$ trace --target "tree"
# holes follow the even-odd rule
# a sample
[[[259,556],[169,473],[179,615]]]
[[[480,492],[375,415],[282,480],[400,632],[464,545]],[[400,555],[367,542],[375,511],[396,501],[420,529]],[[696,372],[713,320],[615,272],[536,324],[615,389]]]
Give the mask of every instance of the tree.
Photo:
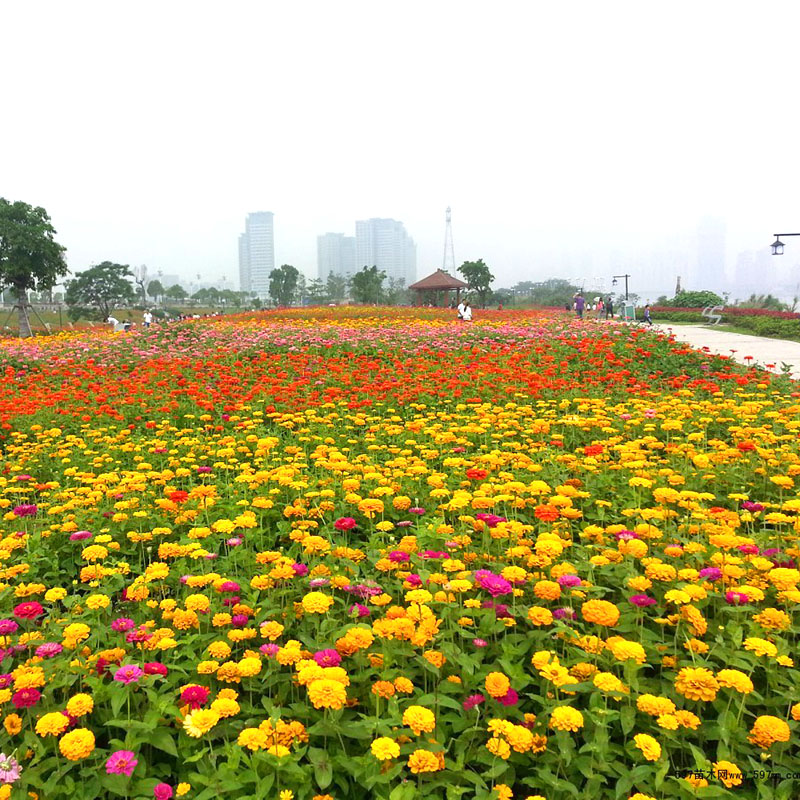
[[[348,279],[341,275],[330,273],[327,278],[325,285],[325,292],[328,302],[340,302],[344,300],[347,294]]]
[[[487,266],[481,258],[477,261],[473,262],[464,262],[458,269],[467,282],[470,290],[477,292],[480,299],[481,307],[485,307],[486,298],[490,289],[494,277]]]
[[[179,302],[186,299],[188,294],[184,288],[178,284],[175,284],[164,291],[166,297]]]
[[[272,270],[270,273],[269,294],[276,306],[287,306],[291,305],[298,283],[299,271],[292,265],[285,264],[280,267]]]
[[[411,300],[410,293],[405,284],[405,278],[396,279],[390,278],[388,281],[388,286],[386,292],[386,302],[390,305],[409,305]]]
[[[147,286],[147,293],[157,304],[160,298],[164,296],[165,291],[163,286],[159,280],[157,279],[149,282]]]
[[[132,274],[127,266],[105,261],[82,272],[76,273],[76,277],[66,283],[65,301],[69,309],[70,315],[74,320],[84,315],[95,316],[106,319],[115,305],[132,303],[135,298],[133,287],[128,279]]]
[[[0,289],[10,288],[20,307],[19,320],[19,337],[31,336],[31,331],[27,311],[27,290],[50,290],[61,276],[67,275],[67,267],[64,257],[65,248],[57,243],[54,238],[56,232],[45,209],[40,207],[34,207],[19,201],[13,203],[0,197]]]
[[[515,285],[512,290],[515,296],[533,305],[549,307],[557,307],[562,308],[566,303],[571,303],[574,296],[581,288],[567,280],[556,278],[551,278],[544,281],[538,282],[524,281]]]
[[[717,305],[723,305],[724,301],[722,297],[711,291],[705,289],[700,291],[683,291],[675,295],[671,300],[667,301],[667,305],[673,307],[700,308]]]
[[[326,287],[320,278],[316,278],[308,282],[307,287],[307,295],[312,305],[317,305],[326,302]]]
[[[386,273],[378,270],[377,266],[373,266],[369,267],[364,267],[352,277],[351,282],[353,298],[356,302],[367,304],[376,304],[380,302],[383,292],[383,282],[386,277]]]
[[[148,269],[146,265],[143,264],[138,267],[134,268],[133,273],[134,281],[138,288],[140,296],[140,301],[143,306],[146,305],[146,287]]]

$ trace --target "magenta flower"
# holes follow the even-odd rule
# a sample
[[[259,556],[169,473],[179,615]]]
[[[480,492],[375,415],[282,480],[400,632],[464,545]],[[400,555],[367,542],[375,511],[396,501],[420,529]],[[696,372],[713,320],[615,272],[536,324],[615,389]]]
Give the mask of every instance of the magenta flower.
[[[166,665],[160,662],[148,662],[144,664],[144,673],[147,675],[156,675],[167,676],[169,671]]]
[[[637,594],[629,597],[629,602],[638,607],[644,607],[651,606],[657,603],[656,599],[652,598],[645,594]]]
[[[70,534],[70,541],[80,541],[88,539],[92,537],[92,533],[88,531],[78,531]]]
[[[728,604],[737,605],[746,604],[749,600],[749,596],[745,593],[731,590],[731,591],[726,592],[725,599]]]
[[[17,605],[13,610],[13,614],[19,619],[23,619],[32,620],[44,613],[44,610],[41,604],[35,601],[29,601]]]
[[[59,643],[51,642],[49,643],[45,643],[37,647],[35,651],[35,656],[42,658],[51,658],[56,656],[62,652],[63,646]]]
[[[473,638],[472,643],[475,647],[482,648],[488,646],[488,642],[486,640],[479,638]]]
[[[357,524],[355,519],[348,517],[344,517],[336,520],[333,524],[334,528],[341,531],[347,531],[351,530],[356,527]]]
[[[399,563],[406,562],[410,560],[410,554],[404,551],[395,550],[390,552],[388,556],[389,560],[395,563]]]
[[[714,567],[707,567],[699,570],[699,576],[705,580],[712,582],[719,581],[722,577],[722,573],[721,569]]]
[[[110,755],[106,762],[106,770],[107,774],[125,775],[129,777],[138,763],[134,753],[128,750],[118,750]]]
[[[114,674],[113,679],[118,682],[122,683],[126,685],[137,682],[144,675],[144,671],[136,665],[126,665],[117,669]]]
[[[31,516],[35,516],[38,511],[38,506],[35,504],[22,504],[12,509],[13,512],[18,518]]]
[[[462,703],[464,710],[468,711],[485,702],[485,698],[483,694],[474,694],[467,697]]]
[[[33,707],[39,700],[42,694],[36,689],[30,688],[26,688],[16,691],[12,697],[12,702],[16,709]]]
[[[408,512],[415,515],[420,516],[424,515],[426,512],[425,508],[419,507],[413,507],[408,509]]]
[[[13,620],[7,619],[2,619],[0,622],[0,635],[9,635],[15,633],[19,628],[18,623]]]
[[[508,692],[500,698],[497,698],[500,703],[505,706],[511,706],[516,705],[519,699],[518,694],[513,688],[509,688]]]
[[[566,574],[559,577],[557,581],[560,586],[564,588],[572,588],[581,585],[582,581],[577,575],[570,574]]]
[[[219,591],[223,593],[232,593],[239,592],[241,589],[240,585],[237,582],[228,580],[222,583]]]
[[[263,654],[268,657],[274,657],[281,648],[280,646],[274,643],[268,643],[260,646],[259,651]]]
[[[349,608],[349,613],[351,616],[354,615],[360,617],[366,617],[371,615],[370,609],[362,604],[354,604]]]
[[[295,562],[291,565],[293,570],[298,577],[304,577],[309,574],[309,569],[307,565],[300,563]]]
[[[477,583],[494,597],[510,593],[513,587],[510,582],[500,576],[488,570],[476,570],[475,575]]]
[[[324,667],[338,667],[342,660],[340,654],[334,649],[325,649],[314,653],[313,658],[318,665]]]
[[[131,630],[135,625],[134,620],[129,618],[118,618],[112,621],[111,626],[112,630],[119,632],[125,632]]]
[[[189,706],[193,710],[200,708],[207,702],[211,692],[205,687],[197,685],[192,685],[184,689],[181,693],[180,697],[182,703]]]
[[[173,796],[173,790],[171,786],[165,783],[159,783],[154,787],[153,792],[155,800],[170,800]]]
[[[554,618],[559,620],[564,619],[575,619],[576,615],[573,609],[569,607],[561,607],[554,610],[553,613]]]

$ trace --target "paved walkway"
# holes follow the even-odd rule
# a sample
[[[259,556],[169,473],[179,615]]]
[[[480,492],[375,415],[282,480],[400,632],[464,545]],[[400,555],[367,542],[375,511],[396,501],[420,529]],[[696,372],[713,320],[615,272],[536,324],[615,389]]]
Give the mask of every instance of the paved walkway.
[[[790,365],[792,378],[800,379],[800,342],[789,341],[728,332],[715,326],[691,325],[679,325],[671,326],[667,323],[654,324],[653,328],[674,335],[677,340],[685,342],[697,349],[707,348],[710,352],[733,357],[736,360],[749,365],[757,364],[775,372],[781,372],[783,363]]]

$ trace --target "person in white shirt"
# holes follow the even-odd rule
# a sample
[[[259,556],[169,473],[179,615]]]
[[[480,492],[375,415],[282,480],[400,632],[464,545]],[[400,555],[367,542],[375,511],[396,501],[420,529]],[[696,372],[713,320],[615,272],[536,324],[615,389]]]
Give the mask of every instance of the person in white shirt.
[[[106,321],[106,322],[112,326],[114,332],[119,332],[124,330],[123,324],[118,320],[112,316],[109,316]]]
[[[458,319],[463,322],[464,317],[465,303],[463,300],[458,304],[457,309]]]
[[[152,323],[153,319],[152,313],[148,310],[146,310],[143,315],[143,324],[146,329],[149,328]]]
[[[462,313],[462,317],[463,321],[472,321],[472,310],[469,302],[465,302],[464,309]]]

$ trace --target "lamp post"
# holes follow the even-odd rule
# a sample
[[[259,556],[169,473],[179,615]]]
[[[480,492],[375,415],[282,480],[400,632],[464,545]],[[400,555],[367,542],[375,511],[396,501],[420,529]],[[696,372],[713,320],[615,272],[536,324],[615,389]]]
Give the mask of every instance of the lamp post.
[[[800,236],[800,233],[784,233],[782,234],[775,234],[776,238],[775,242],[771,246],[773,255],[783,255],[784,251],[784,243],[780,239],[781,236],[785,237],[794,236]]]
[[[629,293],[628,292],[628,279],[631,277],[628,273],[623,275],[617,275],[613,276],[612,286],[616,286],[619,278],[624,278],[625,282],[625,299],[627,302]]]

